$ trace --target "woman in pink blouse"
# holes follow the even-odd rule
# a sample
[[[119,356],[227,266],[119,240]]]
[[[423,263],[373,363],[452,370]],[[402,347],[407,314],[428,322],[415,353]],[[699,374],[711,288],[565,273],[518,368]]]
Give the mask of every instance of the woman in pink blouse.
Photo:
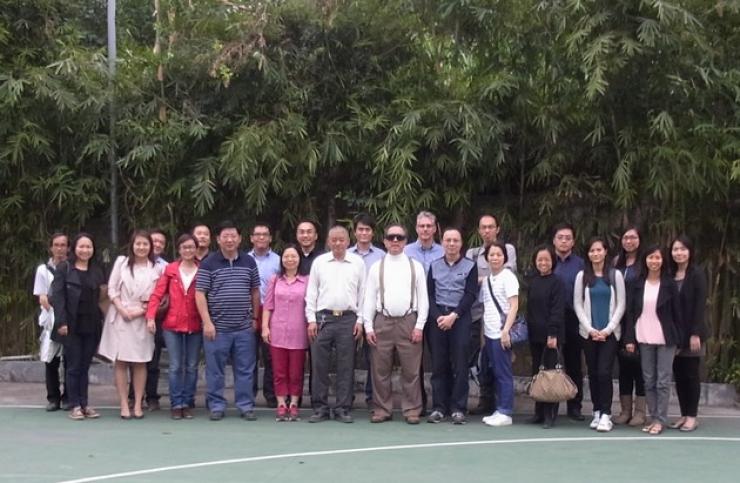
[[[305,314],[305,296],[307,285],[307,277],[297,273],[300,257],[297,248],[293,245],[287,245],[284,250],[281,259],[281,271],[270,281],[263,305],[262,336],[265,343],[269,345],[272,358],[275,393],[278,401],[276,421],[297,421],[299,417],[298,401],[303,392],[304,364],[308,341]],[[289,407],[285,404],[289,398]]]

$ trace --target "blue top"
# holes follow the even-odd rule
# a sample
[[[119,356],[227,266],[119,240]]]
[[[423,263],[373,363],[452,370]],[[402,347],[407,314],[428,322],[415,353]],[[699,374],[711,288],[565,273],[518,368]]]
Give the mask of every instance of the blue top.
[[[554,272],[564,284],[566,300],[566,307],[571,310],[573,309],[574,285],[577,274],[584,269],[584,260],[578,256],[571,253],[571,254],[564,259],[558,258]]]
[[[428,275],[428,289],[430,297],[430,305],[454,307],[461,318],[465,313],[469,311],[478,294],[477,269],[475,262],[462,256],[452,266],[443,258],[438,259],[431,263]],[[430,306],[430,315],[433,310]]]
[[[260,299],[263,304],[267,292],[267,288],[270,281],[274,275],[280,272],[281,261],[280,256],[271,250],[268,250],[266,254],[262,256],[257,255],[252,249],[248,254],[253,257],[256,262],[258,269],[260,281]]]
[[[252,324],[253,312],[251,292],[253,288],[260,288],[260,278],[255,260],[245,252],[239,252],[234,260],[227,260],[219,249],[202,261],[197,272],[196,290],[206,294],[209,313],[213,323],[218,331],[232,332],[249,328]]]
[[[367,252],[363,253],[359,251],[356,244],[348,249],[349,253],[354,253],[362,258],[366,269],[366,273],[369,272],[370,267],[376,262],[383,258],[386,252],[383,250],[373,245],[370,246]]]
[[[593,328],[600,331],[607,327],[609,320],[609,308],[611,296],[611,289],[603,277],[597,277],[593,286],[589,288],[589,292],[591,307],[591,323]]]
[[[404,247],[404,253],[409,257],[421,263],[428,274],[429,268],[432,262],[444,256],[444,250],[441,245],[437,243],[433,243],[431,247],[427,249],[423,248],[420,242],[418,240]]]

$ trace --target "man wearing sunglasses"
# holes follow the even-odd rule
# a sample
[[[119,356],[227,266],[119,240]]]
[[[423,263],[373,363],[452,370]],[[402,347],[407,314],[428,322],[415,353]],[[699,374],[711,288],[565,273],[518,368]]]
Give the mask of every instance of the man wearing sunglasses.
[[[387,254],[370,268],[366,282],[366,289],[364,301],[364,322],[366,337],[370,350],[374,408],[371,423],[381,423],[391,419],[393,407],[391,381],[394,353],[398,353],[401,370],[402,397],[401,404],[404,417],[408,424],[419,424],[422,405],[419,369],[423,352],[422,335],[428,312],[428,300],[424,268],[419,262],[404,254],[407,236],[405,227],[394,223],[385,228],[384,239]]]

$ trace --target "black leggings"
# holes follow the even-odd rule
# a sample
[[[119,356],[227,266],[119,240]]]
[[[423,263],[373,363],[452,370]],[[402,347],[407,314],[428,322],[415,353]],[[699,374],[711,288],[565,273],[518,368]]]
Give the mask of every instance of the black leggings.
[[[676,390],[682,416],[695,417],[697,416],[701,388],[700,383],[699,371],[700,357],[679,357],[674,357],[673,369],[676,385]]]
[[[589,384],[594,412],[598,411],[602,414],[611,414],[611,409],[613,392],[612,383],[612,373],[618,345],[617,341],[613,334],[607,337],[606,341],[602,342],[596,342],[590,339],[586,340],[583,345],[588,371]]]
[[[619,370],[619,392],[620,396],[632,396],[634,387],[636,397],[645,397],[645,389],[642,371],[639,356],[635,357],[627,357],[620,351],[618,356]]]

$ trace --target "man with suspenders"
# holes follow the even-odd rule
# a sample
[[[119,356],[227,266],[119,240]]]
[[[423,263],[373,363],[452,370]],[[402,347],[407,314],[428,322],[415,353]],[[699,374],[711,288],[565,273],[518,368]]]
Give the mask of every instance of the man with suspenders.
[[[371,267],[367,278],[363,312],[366,338],[370,348],[374,408],[371,423],[381,423],[391,419],[393,409],[391,383],[394,353],[398,353],[401,368],[402,402],[403,416],[408,424],[418,424],[422,406],[419,370],[423,351],[422,336],[428,313],[428,299],[424,267],[420,263],[404,254],[407,236],[405,228],[399,224],[391,224],[385,229],[384,243],[388,253]]]

